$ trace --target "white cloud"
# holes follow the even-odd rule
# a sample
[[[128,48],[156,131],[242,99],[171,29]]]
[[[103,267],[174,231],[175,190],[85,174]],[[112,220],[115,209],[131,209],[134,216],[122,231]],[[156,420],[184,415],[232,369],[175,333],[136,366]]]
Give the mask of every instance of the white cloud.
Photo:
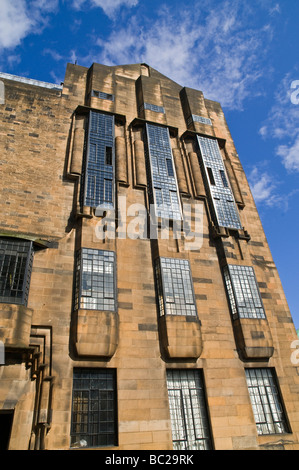
[[[277,155],[279,155],[282,159],[283,164],[287,170],[299,172],[299,133],[294,143],[290,145],[280,145],[277,149]]]
[[[98,7],[102,8],[104,12],[108,17],[112,18],[119,9],[121,7],[126,7],[130,8],[137,5],[139,0],[89,0],[89,4],[93,7]],[[73,0],[73,7],[77,9],[81,9],[87,2],[87,0]]]
[[[54,61],[60,61],[66,59],[63,56],[56,51],[52,49],[48,48],[47,48],[43,50],[43,54],[46,55],[50,55]]]
[[[269,206],[272,206],[280,201],[280,197],[274,192],[277,186],[275,179],[266,171],[261,172],[257,167],[254,167],[249,176],[249,182],[253,196],[257,204],[264,203]]]
[[[28,15],[26,7],[26,2],[23,0],[16,0],[13,2],[10,0],[2,0],[1,3],[0,26],[0,49],[11,48],[19,45],[21,41],[31,30],[34,24],[34,22]]]
[[[248,179],[252,194],[256,203],[260,209],[265,207],[272,208],[278,208],[284,211],[288,210],[290,200],[299,193],[299,189],[290,189],[288,192],[282,191],[283,181],[271,172],[268,167],[270,162],[264,161],[254,166],[248,176]]]
[[[29,1],[23,0],[1,0],[0,11],[0,50],[8,49],[12,49],[19,45],[26,36],[32,33],[36,34],[40,33],[48,21],[47,14],[51,13],[57,9],[58,5],[58,0],[33,0]]]
[[[285,75],[278,86],[274,97],[275,102],[268,114],[268,117],[259,130],[260,135],[265,138],[276,139],[281,142],[276,149],[276,154],[281,157],[284,167],[289,171],[299,172],[299,131],[298,127],[299,117],[299,105],[292,102],[292,92],[294,92],[291,85],[295,79],[299,79],[299,72],[295,70]],[[287,139],[287,144],[282,141]]]
[[[299,73],[295,70],[286,74],[278,85],[274,97],[274,103],[269,112],[268,117],[261,127],[259,133],[264,137],[268,137],[280,139],[287,137],[295,138],[298,132],[299,109],[299,105],[293,104],[292,101],[292,93],[295,91],[291,87],[292,82],[297,78],[299,78]]]
[[[253,19],[253,12],[248,10],[240,0],[228,0],[217,3],[217,8],[212,8],[209,3],[203,1],[195,4],[193,9],[188,8],[181,10],[179,16],[171,9],[161,6],[158,17],[146,24],[144,18],[132,17],[125,26],[113,31],[105,40],[99,37],[97,44],[101,50],[93,55],[93,59],[107,65],[112,65],[145,62],[151,66],[183,86],[187,86],[202,90],[206,97],[220,102],[225,107],[232,109],[241,109],[244,101],[251,96],[260,94],[260,90],[256,85],[263,73],[261,64],[264,52],[271,39],[272,32],[268,24],[258,29],[248,27],[248,18]]]

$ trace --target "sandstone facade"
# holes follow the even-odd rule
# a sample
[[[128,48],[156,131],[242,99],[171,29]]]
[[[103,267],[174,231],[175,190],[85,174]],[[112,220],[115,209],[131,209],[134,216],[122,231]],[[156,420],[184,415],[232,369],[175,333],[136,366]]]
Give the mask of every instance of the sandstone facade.
[[[31,243],[33,258],[27,301],[19,303],[5,300],[3,282],[0,302],[0,339],[5,348],[5,359],[0,367],[0,418],[2,449],[68,449],[72,446],[92,447],[84,438],[79,443],[72,439],[75,418],[82,435],[96,435],[99,431],[84,428],[84,419],[91,419],[78,397],[74,399],[74,376],[85,371],[105,371],[114,383],[114,419],[102,418],[110,424],[106,445],[95,439],[94,447],[121,450],[169,450],[173,448],[173,427],[167,378],[176,377],[173,371],[199,371],[202,377],[210,448],[217,450],[299,449],[299,367],[291,358],[296,332],[275,264],[272,258],[250,189],[220,104],[206,99],[200,91],[183,87],[145,64],[109,67],[94,63],[89,69],[68,63],[64,83],[60,88],[1,75],[6,98],[0,103],[1,165],[1,191],[0,240],[26,240]],[[151,237],[148,224],[150,209],[149,152],[145,132],[148,124],[168,131],[173,165],[168,170],[176,181],[180,207],[193,208],[190,224],[201,229],[197,247],[183,225],[177,237],[172,222],[164,239],[163,222],[157,220],[157,238]],[[113,117],[113,144],[106,146],[107,165],[113,167],[113,178],[106,176],[108,201],[112,193],[111,207],[101,211],[85,203],[86,159],[91,143],[88,134],[91,113]],[[201,159],[198,136],[217,142],[241,224],[238,229],[216,224],[210,188]],[[157,259],[187,260],[190,268],[196,315],[161,313],[159,302],[166,293],[165,282],[159,298],[155,265]],[[89,308],[75,301],[77,281],[87,300],[92,287],[79,284],[84,266],[75,263],[81,249],[115,253],[115,263],[110,263],[109,279],[113,285],[113,308]],[[285,421],[265,433],[261,419],[257,426],[247,381],[250,371],[271,371]],[[234,314],[224,274],[226,265],[253,268],[265,316],[258,318]],[[101,238],[103,223],[111,213],[116,215],[105,236]],[[137,209],[145,207],[145,216],[136,223]],[[88,182],[96,193],[98,175]],[[192,445],[183,436],[181,446]],[[2,267],[3,277],[10,269]]]

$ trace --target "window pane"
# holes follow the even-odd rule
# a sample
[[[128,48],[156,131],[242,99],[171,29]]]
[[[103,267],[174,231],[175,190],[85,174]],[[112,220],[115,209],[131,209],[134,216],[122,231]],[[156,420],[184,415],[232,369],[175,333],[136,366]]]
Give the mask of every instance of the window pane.
[[[167,370],[167,382],[172,429],[173,443],[174,450],[208,450],[212,448],[211,442],[210,429],[207,412],[205,396],[201,371],[197,370]]]
[[[289,431],[277,385],[275,376],[272,369],[260,368],[262,369],[247,369],[245,372],[254,415],[257,427],[257,432],[262,435],[267,434],[275,434],[288,433]]]
[[[196,304],[194,295],[192,277],[188,260],[169,258],[160,258],[156,260],[155,267],[156,279],[158,290],[160,314],[161,316],[165,314],[176,315],[197,316]]]
[[[164,218],[178,220],[182,219],[176,178],[174,168],[173,159],[168,129],[163,127],[150,124],[146,124],[146,136],[147,144],[146,148],[147,158],[147,172],[148,176],[150,200],[151,204],[155,204],[156,216]]]
[[[0,302],[26,305],[28,297],[31,272],[33,260],[33,255],[32,242],[26,240],[2,238],[0,240]]]
[[[75,303],[75,309],[89,309],[115,311],[116,307],[116,302],[115,259],[115,253],[110,251],[102,250],[97,250],[83,248],[77,252],[76,265],[76,280]]]
[[[87,142],[87,150],[84,161],[82,179],[82,186],[85,194],[81,193],[81,200],[83,205],[94,207],[100,206],[108,208],[113,208],[114,194],[113,195],[114,187],[113,183],[114,179],[114,116],[99,113],[91,111],[89,119],[89,126]]]
[[[115,371],[107,369],[74,369],[73,386],[72,420],[71,431],[71,447],[85,447],[115,445],[117,444],[117,433],[116,392]]]
[[[164,107],[148,103],[144,103],[143,108],[146,110],[150,110],[159,113],[165,113]]]
[[[258,286],[253,268],[249,266],[229,265],[224,268],[224,277],[232,311],[233,318],[266,318],[264,309]]]
[[[220,226],[236,229],[242,229],[242,227],[237,209],[232,192],[229,186],[222,157],[219,148],[217,140],[201,136],[197,136],[199,146],[201,155],[203,173],[205,177],[205,182],[210,194],[210,202],[212,206],[215,222]]]

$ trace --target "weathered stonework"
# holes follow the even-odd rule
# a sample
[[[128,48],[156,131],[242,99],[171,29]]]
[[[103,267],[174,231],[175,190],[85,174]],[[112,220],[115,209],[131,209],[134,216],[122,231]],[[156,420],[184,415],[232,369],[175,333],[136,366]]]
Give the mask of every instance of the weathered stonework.
[[[166,374],[167,369],[200,369],[203,373],[213,446],[217,450],[278,448],[299,450],[299,386],[298,367],[291,362],[291,345],[297,336],[277,271],[255,205],[250,189],[220,104],[206,99],[201,91],[184,88],[144,63],[111,67],[94,63],[89,69],[68,63],[63,88],[57,89],[2,77],[4,99],[0,101],[1,167],[2,172],[0,229],[1,237],[21,237],[34,241],[34,257],[27,307],[0,303],[0,339],[5,345],[5,364],[0,365],[0,417],[9,412],[13,416],[8,449],[69,449],[72,417],[73,372],[75,368],[97,368],[117,371],[117,445],[112,450],[169,450],[173,448]],[[196,250],[187,249],[184,230],[180,239],[176,239],[170,226],[171,239],[163,239],[160,226],[158,240],[151,240],[147,231],[145,237],[129,237],[128,232],[136,214],[127,210],[134,203],[149,209],[148,185],[143,132],[146,121],[168,127],[181,203],[202,205],[202,243]],[[113,237],[99,238],[99,226],[106,214],[96,215],[94,208],[82,205],[80,200],[82,165],[86,142],[86,124],[90,109],[115,115],[115,187],[117,198],[125,197],[127,213],[125,222],[116,217]],[[74,309],[75,252],[81,248],[108,250],[116,253],[117,312]],[[217,139],[243,227],[238,231],[215,227],[198,158],[197,133]],[[153,263],[158,256],[189,260],[198,317],[190,319],[183,316],[159,316]],[[279,435],[258,435],[245,377],[245,369],[257,367],[275,370],[290,428],[290,433]],[[244,319],[232,320],[222,270],[226,263],[254,267],[267,320]],[[144,101],[164,109],[164,113],[142,108]],[[108,99],[99,98],[102,91]]]

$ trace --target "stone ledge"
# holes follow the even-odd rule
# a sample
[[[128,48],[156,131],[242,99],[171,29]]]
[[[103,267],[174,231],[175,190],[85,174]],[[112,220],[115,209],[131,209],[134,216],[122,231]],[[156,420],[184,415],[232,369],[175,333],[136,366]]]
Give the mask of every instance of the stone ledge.
[[[73,342],[75,346],[76,354],[79,356],[84,356],[110,358],[114,355],[118,345],[119,331],[119,318],[116,312],[80,309],[74,312],[73,331]]]
[[[233,324],[237,346],[241,354],[244,359],[268,359],[273,356],[274,351],[273,342],[267,319],[244,318],[238,319],[233,321]]]
[[[23,305],[14,304],[0,303],[0,339],[5,345],[5,347],[21,348],[25,348],[29,347],[30,341],[31,322],[33,313],[33,310]]]
[[[196,359],[200,357],[202,350],[202,346],[201,327],[199,319],[196,317],[192,317],[193,321],[186,321],[190,318],[183,315],[178,316],[170,315],[165,315],[160,317],[158,322],[161,348],[166,357],[172,359]]]

